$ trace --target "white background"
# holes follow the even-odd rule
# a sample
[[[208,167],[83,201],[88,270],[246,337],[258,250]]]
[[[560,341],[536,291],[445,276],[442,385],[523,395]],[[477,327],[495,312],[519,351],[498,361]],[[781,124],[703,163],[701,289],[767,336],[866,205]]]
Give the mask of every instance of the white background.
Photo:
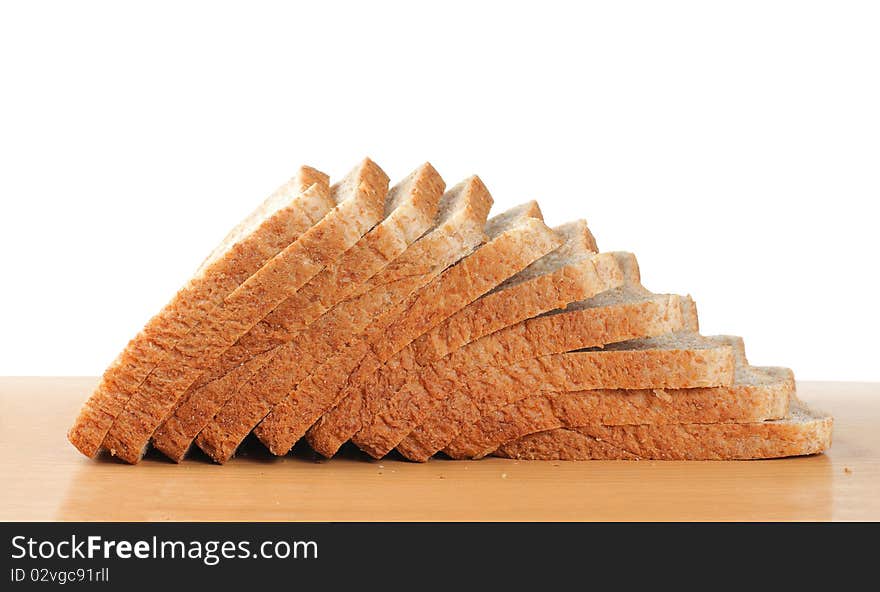
[[[880,196],[880,10],[877,3],[831,2],[460,3],[263,3],[142,3],[139,9],[116,2],[5,2],[0,9],[0,256],[2,260],[0,375],[98,374],[135,331],[174,293],[228,229],[304,162],[338,176],[368,154],[395,179],[429,159],[451,184],[478,172],[496,197],[496,212],[527,199],[538,199],[550,224],[585,216],[603,248],[635,251],[649,289],[691,293],[699,303],[704,331],[744,334],[753,363],[791,365],[801,379],[880,380],[878,358],[877,201]]]

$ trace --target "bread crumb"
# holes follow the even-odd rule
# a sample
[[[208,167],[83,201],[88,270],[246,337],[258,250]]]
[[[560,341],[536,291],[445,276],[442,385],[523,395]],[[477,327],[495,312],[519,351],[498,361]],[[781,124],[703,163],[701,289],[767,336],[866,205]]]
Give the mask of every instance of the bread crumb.
[[[668,403],[672,401],[672,396],[663,389],[653,389],[653,394],[658,398],[663,401]]]
[[[507,479],[507,473],[502,473],[501,476],[502,479]]]
[[[853,471],[850,467],[844,466],[843,471],[847,474],[852,474],[853,472]]]

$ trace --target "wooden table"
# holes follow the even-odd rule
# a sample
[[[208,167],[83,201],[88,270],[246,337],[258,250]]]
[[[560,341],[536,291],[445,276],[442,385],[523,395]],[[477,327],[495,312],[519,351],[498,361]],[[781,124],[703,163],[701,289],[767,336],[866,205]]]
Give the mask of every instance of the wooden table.
[[[330,461],[319,461],[306,450],[281,458],[272,457],[256,442],[249,443],[242,454],[224,467],[214,465],[201,455],[178,466],[152,454],[138,466],[123,465],[109,458],[85,459],[67,442],[64,433],[95,382],[95,378],[1,378],[0,389],[0,520],[74,520],[151,521],[174,520],[308,521],[485,520],[880,520],[880,385],[861,383],[801,383],[798,390],[806,401],[835,415],[834,444],[829,453],[820,456],[766,461],[726,462],[525,462],[491,458],[473,462],[435,460],[422,465],[395,460],[372,461],[352,450]]]

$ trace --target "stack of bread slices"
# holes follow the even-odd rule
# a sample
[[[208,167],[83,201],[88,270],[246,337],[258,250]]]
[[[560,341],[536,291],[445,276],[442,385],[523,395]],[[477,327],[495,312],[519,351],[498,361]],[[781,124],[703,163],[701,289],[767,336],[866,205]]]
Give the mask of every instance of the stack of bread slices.
[[[172,460],[182,461],[194,444],[219,464],[227,462],[251,432],[275,455],[284,455],[303,437],[320,454],[330,458],[349,440],[375,459],[395,451],[412,461],[424,461],[441,452],[456,460],[492,455],[522,459],[751,459],[820,453],[830,446],[832,419],[799,402],[791,370],[749,366],[739,337],[699,335],[695,303],[687,296],[651,293],[641,285],[636,257],[627,252],[600,253],[586,222],[579,220],[551,228],[544,223],[538,204],[532,201],[490,217],[493,198],[477,176],[449,188],[429,163],[421,166],[393,187],[379,166],[366,159],[333,185],[324,173],[305,166],[225,238],[189,281],[128,345],[108,368],[69,432],[69,439],[84,455],[93,456],[103,449],[129,463],[138,463],[150,445]]]

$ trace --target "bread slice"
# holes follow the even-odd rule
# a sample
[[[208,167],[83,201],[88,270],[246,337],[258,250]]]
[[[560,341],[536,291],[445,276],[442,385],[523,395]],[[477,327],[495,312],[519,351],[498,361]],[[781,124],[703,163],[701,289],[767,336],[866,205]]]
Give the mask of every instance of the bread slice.
[[[68,434],[69,441],[85,455],[91,457],[97,453],[113,422],[139,385],[174,345],[220,305],[227,296],[264,264],[315,224],[333,207],[326,175],[310,167],[302,167],[294,177],[270,196],[241,223],[232,230],[201,265],[194,275],[160,312],[151,318],[105,371],[100,382],[81,410]]]
[[[277,307],[225,352],[185,393],[175,411],[157,430],[153,437],[153,445],[176,463],[182,460],[193,440],[236,391],[239,386],[262,368],[269,356],[261,355],[291,340],[334,305],[355,294],[359,288],[429,229],[435,217],[444,186],[443,180],[429,163],[417,169],[387,193],[384,220],[374,227],[340,257],[315,276],[304,286]]]
[[[686,329],[693,331],[698,329],[695,307],[692,301],[678,296],[653,294],[641,286],[637,262],[633,254],[620,252],[613,255],[625,277],[625,284],[621,287],[569,305],[565,309],[538,316],[496,332],[469,344],[418,373],[410,375],[407,381],[394,395],[400,408],[407,409],[420,421],[406,420],[402,422],[404,428],[421,423],[407,435],[407,429],[400,429],[395,437],[401,440],[397,448],[405,456],[413,460],[426,460],[452,440],[461,425],[478,420],[478,410],[458,392],[458,384],[480,368],[511,366],[523,361],[604,344],[669,333]],[[458,397],[457,401],[448,400],[453,396]]]
[[[492,219],[487,223],[488,242],[443,273],[404,303],[389,310],[380,317],[359,345],[346,355],[346,362],[334,368],[332,381],[325,378],[320,386],[319,399],[329,403],[308,433],[309,442],[316,451],[329,457],[336,453],[339,447],[359,430],[363,421],[363,388],[382,364],[414,340],[540,257],[559,246],[561,240],[544,224],[536,202],[530,202]],[[344,365],[347,374],[338,371]]]
[[[243,383],[196,439],[196,443],[217,462],[226,462],[234,453],[239,444],[276,404],[287,398],[312,371],[364,331],[367,326],[388,307],[406,299],[409,295],[473,249],[484,240],[484,225],[493,200],[479,178],[473,177],[460,183],[445,193],[440,200],[436,222],[432,229],[356,290],[354,294],[334,307],[285,344],[265,354],[268,359],[259,372]]]
[[[741,338],[728,336],[709,337],[718,344],[731,344],[736,355],[735,385],[725,387],[667,390],[660,389],[620,390],[604,389],[574,392],[544,392],[535,394],[483,415],[478,421],[464,427],[443,452],[455,459],[482,458],[504,444],[529,434],[559,428],[571,428],[593,424],[605,425],[743,423],[752,423],[784,418],[788,411],[790,398],[795,394],[794,374],[787,368],[761,368],[748,365]]]
[[[193,385],[193,390],[200,388],[240,368],[252,359],[285,343],[339,302],[359,294],[367,280],[380,271],[427,231],[434,222],[445,184],[440,176],[429,163],[425,163],[389,191],[386,201],[385,218],[341,257],[263,319],[249,332],[225,352],[210,371],[204,373]]]
[[[594,390],[599,388],[618,389],[676,389],[732,385],[734,377],[734,355],[730,346],[716,344],[691,333],[677,333],[669,335],[610,344],[603,349],[593,348],[523,361],[508,367],[490,367],[474,371],[465,377],[455,376],[448,384],[455,383],[455,389],[440,412],[430,417],[408,436],[399,448],[409,458],[415,455],[414,460],[425,460],[448,445],[466,424],[477,421],[480,416],[524,398],[533,392]]]
[[[475,301],[409,345],[386,362],[365,390],[366,423],[352,439],[355,444],[376,458],[384,457],[414,427],[423,419],[418,412],[425,407],[424,401],[398,398],[394,396],[407,381],[410,374],[419,372],[427,366],[478,339],[521,321],[620,286],[625,280],[613,254],[596,255],[596,244],[585,222],[578,221],[553,229],[565,241],[560,247],[536,261],[485,296]]]
[[[563,243],[558,248],[544,256],[418,338],[400,352],[408,354],[400,361],[410,360],[415,364],[422,366],[442,358],[484,335],[510,324],[509,319],[522,317],[534,310],[544,311],[563,307],[585,293],[600,291],[599,285],[623,282],[622,273],[613,257],[596,256],[598,248],[586,221],[580,220],[562,225],[553,229]],[[515,310],[508,310],[505,305],[511,306]]]
[[[737,460],[778,458],[822,453],[831,447],[833,420],[831,416],[811,409],[793,397],[789,418],[753,423],[676,424],[619,426],[592,426],[573,428],[559,428],[529,435],[503,445],[494,452],[495,456],[525,460]]]
[[[344,179],[331,188],[331,195],[337,205],[316,224],[268,262],[224,299],[223,304],[210,314],[188,335],[179,341],[145,379],[117,417],[104,440],[104,445],[111,453],[130,463],[139,462],[154,431],[173,409],[178,400],[199,375],[212,364],[214,360],[272,310],[350,247],[382,218],[388,178],[376,164],[367,158]]]

